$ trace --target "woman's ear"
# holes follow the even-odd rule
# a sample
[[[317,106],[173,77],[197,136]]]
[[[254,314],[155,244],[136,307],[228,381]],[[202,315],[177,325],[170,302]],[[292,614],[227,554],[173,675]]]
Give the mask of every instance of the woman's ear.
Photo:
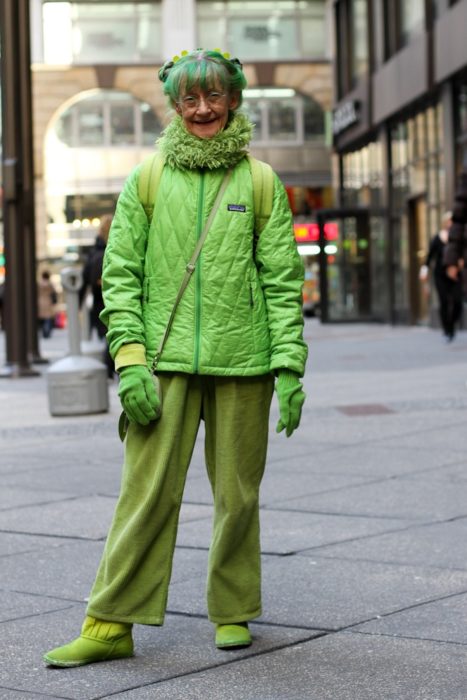
[[[179,116],[180,114],[181,116],[182,111],[180,106],[179,103],[175,102],[173,102],[172,105],[175,110]]]
[[[230,95],[229,102],[229,107],[228,107],[230,111],[235,111],[239,105],[240,99],[239,93],[235,92]]]

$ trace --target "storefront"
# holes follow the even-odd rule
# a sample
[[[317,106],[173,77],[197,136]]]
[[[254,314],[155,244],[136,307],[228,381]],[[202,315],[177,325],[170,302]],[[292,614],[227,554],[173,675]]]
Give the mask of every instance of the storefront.
[[[467,1],[436,3],[436,12],[427,10],[430,3],[414,3],[411,12],[406,11],[409,4],[401,2],[390,3],[374,0],[334,0],[335,28],[340,47],[336,61],[336,91],[338,96],[333,115],[334,147],[338,162],[336,184],[339,202],[334,216],[340,215],[340,241],[349,247],[338,252],[340,298],[337,303],[328,295],[328,320],[355,319],[417,324],[438,324],[437,302],[432,285],[419,281],[419,271],[426,257],[431,237],[439,230],[444,212],[452,206],[456,175],[467,163],[467,47],[452,30],[455,25],[467,21]],[[359,219],[343,216],[351,207],[361,212]],[[372,12],[374,22],[367,22]]]

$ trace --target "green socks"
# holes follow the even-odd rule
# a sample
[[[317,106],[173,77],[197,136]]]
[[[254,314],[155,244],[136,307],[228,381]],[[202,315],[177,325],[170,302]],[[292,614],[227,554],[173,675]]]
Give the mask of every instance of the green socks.
[[[59,667],[74,667],[96,662],[124,658],[133,656],[132,624],[118,623],[99,620],[88,615],[84,621],[80,636],[68,644],[54,649],[46,653],[43,658],[48,665]]]

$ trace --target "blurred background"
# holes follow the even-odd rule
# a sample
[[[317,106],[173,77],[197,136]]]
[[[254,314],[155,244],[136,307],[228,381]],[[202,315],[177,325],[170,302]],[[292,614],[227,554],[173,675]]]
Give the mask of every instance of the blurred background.
[[[443,213],[452,206],[456,181],[467,154],[467,0],[163,0],[156,2],[5,0],[2,10],[2,187],[11,194],[4,198],[0,228],[0,285],[8,274],[29,279],[31,289],[20,305],[10,300],[12,333],[22,320],[35,328],[34,279],[47,269],[58,294],[57,323],[67,323],[59,272],[64,266],[84,264],[104,216],[112,212],[126,176],[150,152],[170,116],[156,73],[163,62],[184,50],[219,47],[242,60],[249,86],[244,95],[244,108],[256,126],[251,153],[271,164],[285,185],[294,216],[295,236],[305,263],[304,313],[328,321],[371,321],[402,324],[438,324],[437,304],[431,284],[418,278],[431,238],[439,229]],[[10,360],[16,360],[25,343],[26,356],[38,355],[32,330],[10,346]],[[18,217],[7,217],[8,206],[17,208]],[[10,280],[11,297],[21,289]],[[21,117],[19,134],[13,130]]]

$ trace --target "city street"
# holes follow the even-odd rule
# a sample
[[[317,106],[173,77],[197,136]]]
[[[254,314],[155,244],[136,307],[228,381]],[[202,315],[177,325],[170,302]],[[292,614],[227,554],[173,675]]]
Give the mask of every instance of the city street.
[[[325,325],[308,318],[305,333],[310,349],[305,385],[307,398],[299,430],[289,439],[274,432],[279,412],[274,398],[268,464],[262,490],[263,615],[251,625],[254,645],[241,651],[218,651],[213,644],[213,626],[207,619],[204,588],[212,514],[211,497],[204,467],[201,433],[189,473],[181,515],[166,623],[163,627],[135,626],[136,658],[69,669],[46,668],[42,653],[77,636],[119,488],[122,448],[116,431],[120,407],[116,380],[109,384],[110,413],[72,417],[51,417],[48,407],[44,364],[39,377],[0,380],[0,699],[56,698],[79,700],[115,699],[204,700],[467,700],[467,331],[460,332],[452,344],[445,344],[440,331],[424,327],[353,324]],[[41,354],[52,362],[64,356],[67,348],[66,330],[55,330],[52,338],[40,341]],[[4,334],[0,334],[0,358],[4,363]]]

